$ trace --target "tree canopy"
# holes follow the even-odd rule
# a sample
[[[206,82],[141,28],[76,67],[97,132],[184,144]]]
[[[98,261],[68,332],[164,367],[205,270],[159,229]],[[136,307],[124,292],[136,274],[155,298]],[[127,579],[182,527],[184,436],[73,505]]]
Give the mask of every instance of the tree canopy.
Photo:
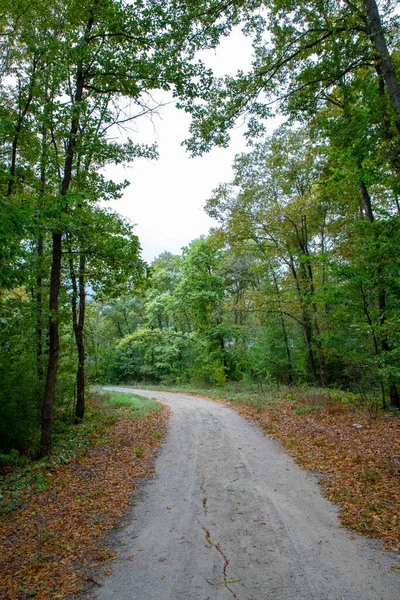
[[[85,416],[86,381],[206,382],[217,386],[233,380],[344,387],[359,392],[378,391],[383,406],[399,407],[399,272],[400,152],[399,21],[394,2],[331,0],[218,1],[214,0],[108,0],[41,2],[3,0],[0,22],[0,113],[1,135],[0,182],[0,269],[1,329],[0,450],[33,451],[42,455],[51,451],[51,435],[72,417],[78,425]],[[152,94],[158,90],[170,92],[179,106],[192,115],[191,138],[185,143],[192,154],[201,154],[215,145],[227,145],[231,128],[240,116],[247,116],[249,149],[235,157],[233,181],[222,182],[207,201],[206,210],[219,224],[210,234],[188,244],[180,257],[165,252],[149,266],[142,261],[140,243],[131,224],[104,205],[120,197],[128,182],[117,183],[104,177],[105,165],[131,163],[140,158],[157,158],[157,147],[135,142],[134,122],[160,108]],[[253,40],[254,58],[249,72],[217,79],[199,58],[199,51],[213,48],[238,25]],[[284,115],[286,123],[266,136],[266,122],[277,113]]]

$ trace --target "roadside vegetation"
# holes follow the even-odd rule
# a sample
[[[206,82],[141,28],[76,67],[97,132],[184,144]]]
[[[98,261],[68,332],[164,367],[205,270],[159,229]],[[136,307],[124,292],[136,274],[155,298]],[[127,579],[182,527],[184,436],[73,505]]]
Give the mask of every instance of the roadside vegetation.
[[[59,435],[50,458],[43,459],[33,464],[8,465],[9,473],[2,478],[0,488],[1,498],[0,543],[1,597],[10,600],[34,597],[40,600],[61,599],[90,583],[89,569],[95,566],[104,566],[105,573],[116,556],[107,543],[107,532],[118,525],[126,512],[130,509],[138,478],[152,476],[154,453],[164,438],[168,409],[154,401],[129,394],[107,393],[92,393],[89,399],[87,419],[77,435],[72,426]]]

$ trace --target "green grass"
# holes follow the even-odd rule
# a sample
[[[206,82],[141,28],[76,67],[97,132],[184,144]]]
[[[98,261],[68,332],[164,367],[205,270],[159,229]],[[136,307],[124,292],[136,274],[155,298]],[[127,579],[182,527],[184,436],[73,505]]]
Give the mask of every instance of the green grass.
[[[292,403],[297,414],[305,414],[316,411],[333,404],[342,404],[352,408],[367,408],[373,402],[379,402],[371,392],[371,397],[364,397],[360,394],[344,391],[318,388],[306,385],[292,386],[266,383],[262,386],[245,382],[228,382],[225,386],[219,387],[191,384],[177,384],[163,385],[157,384],[151,385],[139,384],[141,389],[164,391],[188,392],[213,398],[231,401],[235,403],[247,403],[251,405],[257,410],[261,411],[279,408],[281,400]]]
[[[252,385],[240,382],[234,383],[230,382],[226,386],[220,387],[209,387],[191,384],[183,384],[159,385],[161,384],[148,385],[140,384],[140,388],[143,389],[158,391],[174,391],[184,393],[186,392],[196,394],[200,396],[207,396],[211,398],[227,400],[240,403],[240,402],[249,403],[260,409],[273,406],[279,394],[276,387],[266,387],[261,391],[256,384]]]
[[[111,391],[107,391],[106,394],[111,404],[117,407],[129,407],[134,416],[148,416],[160,411],[162,407],[159,403],[152,399],[125,392]]]

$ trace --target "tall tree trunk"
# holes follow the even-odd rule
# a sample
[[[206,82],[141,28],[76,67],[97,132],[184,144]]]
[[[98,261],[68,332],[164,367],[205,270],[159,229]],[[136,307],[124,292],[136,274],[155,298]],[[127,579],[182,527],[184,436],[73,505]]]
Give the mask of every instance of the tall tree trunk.
[[[363,0],[367,13],[370,33],[377,56],[377,63],[380,68],[388,91],[389,97],[396,114],[396,126],[400,132],[400,86],[397,80],[396,74],[387,45],[377,4],[375,0]]]
[[[46,183],[47,149],[47,130],[45,125],[42,132],[42,146],[40,164],[40,193],[39,210],[37,218],[39,227],[39,232],[37,246],[36,286],[36,346],[37,368],[37,373],[40,389],[43,379],[44,372],[43,365],[43,277],[44,271],[43,267],[44,239],[42,232],[42,219],[41,214],[45,200],[44,198]],[[47,116],[47,111],[45,107],[45,113]]]
[[[305,310],[303,308],[302,313],[302,321],[304,330],[307,349],[308,360],[311,374],[314,386],[317,386],[319,382],[319,379],[317,375],[317,371],[314,354],[313,343],[313,339],[311,321],[308,316]]]
[[[72,296],[71,300],[73,328],[77,349],[78,358],[77,375],[77,398],[75,410],[75,423],[77,424],[81,422],[84,416],[85,408],[85,353],[83,333],[84,328],[86,301],[85,284],[85,254],[81,247],[79,262],[79,273],[77,278],[75,271],[73,259],[72,247],[70,247],[69,266],[70,264],[70,274],[72,285]]]
[[[307,350],[307,353],[311,376],[314,385],[317,386],[318,382],[318,379],[313,346],[313,336],[311,320],[308,313],[306,304],[304,300],[304,296],[301,289],[299,280],[293,258],[294,257],[290,256],[290,268],[295,284],[296,289],[300,304],[301,316],[301,321],[303,328]]]
[[[47,374],[42,410],[42,428],[41,455],[43,456],[49,453],[51,449],[51,435],[52,411],[54,402],[59,351],[59,324],[58,317],[60,284],[61,278],[62,238],[62,232],[52,232],[52,257],[50,297],[49,307],[50,311],[49,334],[49,356]],[[84,69],[82,59],[79,59],[77,64],[73,111],[65,158],[63,178],[61,186],[61,197],[63,201],[62,212],[68,212],[67,195],[71,182],[73,165],[80,122],[81,108],[86,73]],[[94,15],[92,7],[82,42],[83,47],[89,43],[89,36],[94,23]],[[94,5],[98,4],[98,0],[94,0]]]
[[[317,348],[319,361],[320,373],[319,372],[321,386],[324,387],[326,383],[326,377],[325,356],[324,354],[320,336],[320,329],[318,319],[318,312],[317,305],[313,300],[311,303],[313,318],[313,325],[315,333],[315,344]],[[306,275],[308,279],[309,283],[310,293],[310,297],[314,299],[314,295],[315,291],[314,286],[314,279],[312,267],[308,259],[307,264]],[[306,256],[309,257],[308,250]]]
[[[41,434],[41,447],[40,452],[41,456],[46,456],[51,451],[51,426],[53,418],[53,409],[55,394],[57,372],[59,352],[59,333],[58,322],[59,300],[59,294],[61,279],[62,233],[54,232],[52,235],[52,262],[50,284],[49,313],[49,332],[48,361],[47,374],[42,407],[41,424],[42,429]]]
[[[35,296],[36,302],[36,349],[37,369],[37,373],[39,384],[42,382],[44,373],[43,368],[43,298],[42,294],[43,284],[43,262],[44,240],[43,236],[39,234],[37,246],[37,262],[36,285],[36,292]]]
[[[369,222],[374,222],[374,217],[371,200],[369,193],[364,182],[360,179],[360,184],[359,184],[362,197],[366,216]],[[361,166],[358,168],[361,169]]]
[[[372,333],[372,337],[374,348],[375,353],[379,367],[381,366],[380,349],[378,339],[374,328],[372,319],[370,314],[366,295],[362,285],[360,289],[363,303],[363,309],[367,319],[370,329]],[[384,383],[382,378],[380,375],[379,379],[381,391],[382,405],[383,410],[387,409]]]
[[[381,287],[378,296],[379,319],[380,331],[379,339],[380,343],[380,347],[383,352],[388,352],[390,349],[387,334],[384,327],[386,318],[385,314],[387,306],[386,297],[386,290]],[[395,381],[391,376],[388,383],[390,402],[392,407],[400,408],[400,396]],[[361,182],[360,186],[365,205],[367,208],[366,212],[368,220],[372,223],[374,222],[374,215],[372,211],[371,202],[368,190],[363,182]],[[378,285],[380,285],[381,275],[381,269],[378,265],[376,269],[376,274]],[[377,341],[374,333],[374,344],[377,357],[379,352],[376,348]],[[383,407],[386,408],[386,401],[383,395]],[[381,381],[381,386],[384,384]],[[369,314],[368,317],[370,319]]]
[[[325,356],[324,354],[320,336],[320,330],[317,315],[317,307],[315,303],[312,304],[313,312],[313,322],[315,333],[315,343],[317,347],[319,362],[319,373],[321,386],[324,387],[326,383],[326,373]]]
[[[85,409],[85,362],[84,333],[84,329],[86,302],[85,281],[85,255],[83,250],[81,247],[79,270],[79,302],[78,321],[76,325],[75,333],[78,355],[77,386],[77,400],[75,414],[75,423],[80,423],[84,417]]]
[[[47,455],[51,449],[51,428],[53,407],[55,395],[57,370],[59,353],[59,322],[58,317],[61,274],[62,244],[62,232],[52,232],[52,259],[49,308],[50,315],[49,326],[49,351],[47,375],[42,410],[42,425],[41,456]],[[82,100],[83,94],[84,76],[81,63],[77,69],[77,74],[74,100],[75,110],[73,114],[67,147],[61,191],[63,202],[62,212],[66,213],[68,209],[67,202],[67,194],[70,186],[72,175],[72,170],[80,119],[80,111],[79,104]]]
[[[378,304],[379,308],[380,332],[380,342],[381,348],[383,352],[390,352],[390,347],[388,341],[387,334],[385,330],[386,312],[386,294],[384,290],[382,290],[379,295]],[[389,383],[388,381],[389,391],[390,403],[393,408],[400,408],[400,399],[398,390],[395,382],[392,377],[389,377]]]
[[[293,370],[291,354],[288,339],[285,321],[284,315],[282,309],[281,295],[275,273],[272,270],[272,275],[274,283],[275,290],[277,295],[279,311],[282,331],[284,341],[287,360],[288,377],[288,381],[291,386],[293,383]]]

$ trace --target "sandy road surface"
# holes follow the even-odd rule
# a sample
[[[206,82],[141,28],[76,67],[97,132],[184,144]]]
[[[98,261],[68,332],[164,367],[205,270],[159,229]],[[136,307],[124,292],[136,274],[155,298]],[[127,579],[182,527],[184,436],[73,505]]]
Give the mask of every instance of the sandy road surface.
[[[350,532],[340,528],[336,509],[322,497],[314,476],[303,471],[286,455],[277,442],[266,437],[258,427],[246,421],[229,408],[205,399],[170,393],[134,390],[137,394],[153,397],[171,406],[173,410],[167,439],[157,459],[157,477],[144,485],[130,521],[117,535],[116,543],[120,559],[112,564],[112,574],[101,579],[102,587],[93,589],[87,596],[99,600],[400,600],[400,573],[393,572],[391,567],[400,564],[400,557],[380,552],[376,543],[360,538],[350,540]]]

